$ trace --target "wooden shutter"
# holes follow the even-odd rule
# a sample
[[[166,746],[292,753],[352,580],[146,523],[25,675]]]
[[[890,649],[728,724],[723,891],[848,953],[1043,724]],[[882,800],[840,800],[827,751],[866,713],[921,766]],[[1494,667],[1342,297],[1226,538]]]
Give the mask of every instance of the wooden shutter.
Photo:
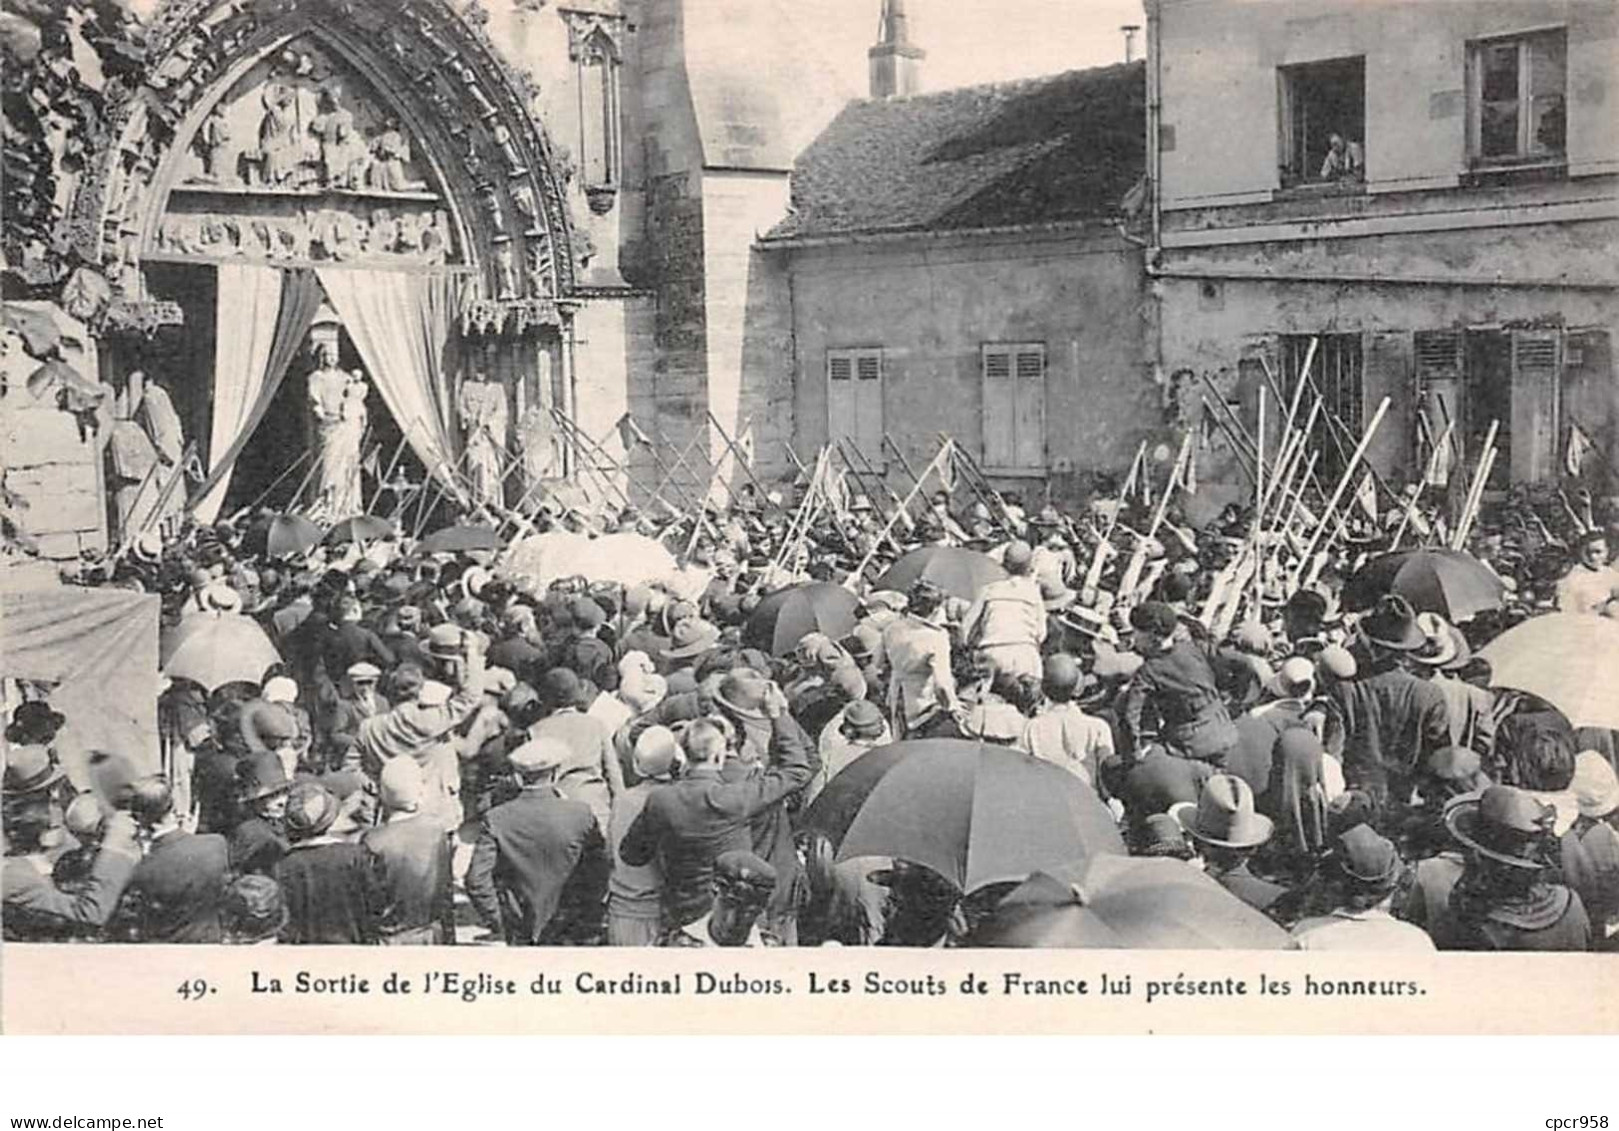
[[[1435,485],[1444,486],[1448,479],[1447,471],[1465,451],[1468,422],[1464,374],[1464,336],[1457,330],[1417,332],[1414,337],[1414,349],[1418,403],[1425,417],[1429,431],[1428,443],[1418,447],[1418,468],[1425,468],[1432,453],[1432,446],[1452,423],[1449,463],[1443,457],[1435,469]]]
[[[1013,372],[1013,351],[1011,347],[998,345],[982,347],[983,429],[983,462],[989,468],[1004,468],[1013,466],[1016,459],[1016,393]]]
[[[1514,482],[1536,482],[1556,476],[1558,464],[1558,395],[1560,356],[1560,331],[1513,331],[1512,336],[1512,442],[1511,446],[1512,478]]]
[[[842,439],[857,440],[857,401],[854,378],[854,355],[852,350],[827,351],[827,369],[828,439],[832,444]]]
[[[1045,351],[1042,345],[1028,345],[1016,349],[1014,365],[1016,384],[1015,441],[1016,467],[1022,469],[1043,469],[1045,462]]]
[[[876,466],[881,466],[883,458],[882,437],[884,432],[883,397],[884,358],[881,349],[872,349],[859,352],[855,358],[855,436],[864,456]]]

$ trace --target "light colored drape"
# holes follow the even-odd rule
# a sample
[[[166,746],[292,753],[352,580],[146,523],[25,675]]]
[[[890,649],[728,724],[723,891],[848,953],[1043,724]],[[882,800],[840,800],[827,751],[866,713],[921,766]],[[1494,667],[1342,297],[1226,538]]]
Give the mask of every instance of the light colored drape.
[[[281,303],[282,272],[276,268],[260,265],[228,263],[218,266],[215,369],[208,469],[214,485],[199,500],[194,511],[198,521],[210,523],[216,519],[230,485],[229,463],[238,451],[233,442],[247,427],[265,381]],[[226,469],[215,478],[215,471]]]
[[[454,400],[445,357],[457,308],[460,279],[445,274],[421,274],[350,268],[319,268],[319,281],[354,343],[368,374],[421,462],[459,498],[464,495],[451,476],[457,450]]]

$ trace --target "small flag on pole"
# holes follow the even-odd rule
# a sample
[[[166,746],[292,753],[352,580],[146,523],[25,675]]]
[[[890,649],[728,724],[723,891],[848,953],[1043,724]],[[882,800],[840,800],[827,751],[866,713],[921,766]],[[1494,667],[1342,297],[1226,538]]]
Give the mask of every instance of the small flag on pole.
[[[1594,446],[1578,424],[1571,424],[1565,455],[1565,469],[1572,478],[1580,476],[1585,460],[1592,451]]]
[[[1378,500],[1375,479],[1369,470],[1365,475],[1356,491],[1355,499],[1357,503],[1368,517],[1375,522],[1378,517]]]
[[[380,447],[373,447],[362,460],[361,467],[364,472],[376,479],[381,479],[380,464]]]
[[[737,439],[736,445],[743,464],[749,468],[753,467],[755,452],[755,443],[751,417],[742,433]]]
[[[632,451],[636,445],[652,446],[653,442],[649,436],[637,425],[630,413],[626,412],[620,419],[618,423],[619,436],[626,452]]]

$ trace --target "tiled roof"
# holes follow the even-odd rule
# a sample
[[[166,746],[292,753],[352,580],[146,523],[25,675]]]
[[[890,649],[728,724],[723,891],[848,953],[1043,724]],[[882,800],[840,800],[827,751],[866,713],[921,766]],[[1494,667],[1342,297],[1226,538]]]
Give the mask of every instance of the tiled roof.
[[[850,103],[800,156],[792,174],[791,213],[767,234],[764,240],[886,232],[960,230],[1103,217],[1118,213],[1121,200],[1144,174],[1145,67],[1135,62],[1016,82],[984,85],[925,95]]]

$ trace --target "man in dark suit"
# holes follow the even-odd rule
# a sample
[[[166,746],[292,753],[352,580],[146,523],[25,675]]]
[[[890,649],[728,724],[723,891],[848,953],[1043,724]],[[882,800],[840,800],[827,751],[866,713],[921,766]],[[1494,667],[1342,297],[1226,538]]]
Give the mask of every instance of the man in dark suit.
[[[339,814],[339,801],[322,783],[304,779],[291,786],[284,823],[292,847],[277,865],[275,877],[284,892],[289,918],[281,936],[283,942],[299,944],[368,944],[376,941],[370,875],[365,850],[357,843],[342,839],[331,832]]]
[[[809,782],[818,759],[810,739],[788,713],[786,699],[777,685],[769,684],[760,708],[771,724],[768,764],[726,770],[731,751],[720,727],[703,719],[691,724],[684,738],[689,767],[684,779],[655,789],[620,845],[620,859],[635,868],[657,859],[664,879],[663,914],[666,932],[693,923],[711,910],[713,899],[715,861],[726,851],[755,851],[754,821]]]
[[[565,799],[554,786],[556,772],[570,754],[566,746],[555,739],[539,739],[521,745],[510,757],[523,786],[519,797],[489,810],[483,821],[466,880],[468,896],[483,922],[492,930],[503,930],[509,945],[560,945],[593,942],[602,930],[609,863],[603,833],[589,805]]]
[[[361,842],[369,854],[378,939],[383,945],[440,945],[454,943],[451,852],[448,832],[430,818],[419,815],[424,782],[419,764],[411,757],[391,758],[382,768],[379,789],[385,823],[368,831]]]
[[[139,942],[182,943],[223,943],[221,909],[229,875],[228,843],[222,835],[189,833],[181,829],[170,784],[162,775],[139,779],[130,788],[127,805],[131,814],[150,839],[146,856],[136,867],[121,902],[114,933]]]

